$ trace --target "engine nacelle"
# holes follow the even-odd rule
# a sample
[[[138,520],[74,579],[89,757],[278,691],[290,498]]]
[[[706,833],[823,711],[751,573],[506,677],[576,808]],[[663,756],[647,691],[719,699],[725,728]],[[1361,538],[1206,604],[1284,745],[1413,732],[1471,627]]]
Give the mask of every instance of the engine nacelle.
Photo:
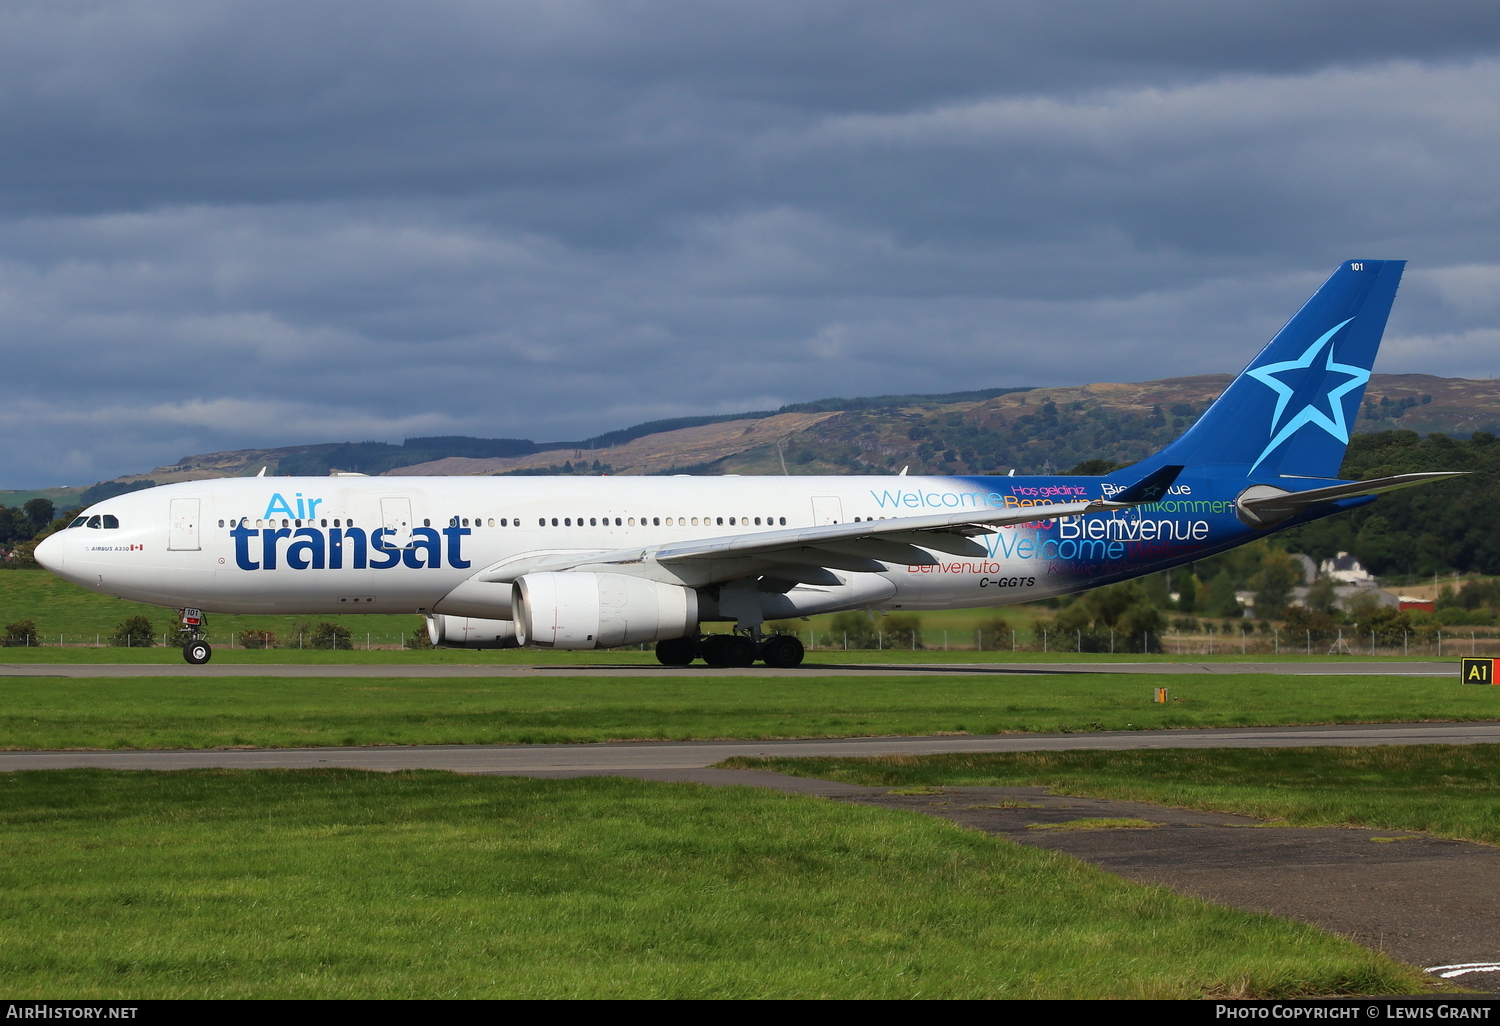
[[[676,638],[696,631],[698,622],[697,594],[693,589],[649,581],[623,575],[576,572],[524,574],[513,585],[513,604],[518,643],[556,649],[590,649]]]
[[[427,616],[428,635],[434,646],[478,649],[519,648],[515,621],[509,620],[478,619],[439,614]]]

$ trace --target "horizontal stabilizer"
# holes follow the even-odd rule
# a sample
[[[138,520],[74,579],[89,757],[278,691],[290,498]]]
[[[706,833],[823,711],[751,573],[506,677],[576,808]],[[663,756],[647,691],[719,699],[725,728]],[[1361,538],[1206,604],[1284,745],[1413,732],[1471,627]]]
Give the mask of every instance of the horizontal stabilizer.
[[[1464,472],[1423,472],[1339,484],[1326,487],[1294,492],[1262,484],[1245,489],[1236,500],[1236,512],[1241,521],[1252,527],[1271,527],[1309,508],[1347,498],[1370,495],[1464,475]]]

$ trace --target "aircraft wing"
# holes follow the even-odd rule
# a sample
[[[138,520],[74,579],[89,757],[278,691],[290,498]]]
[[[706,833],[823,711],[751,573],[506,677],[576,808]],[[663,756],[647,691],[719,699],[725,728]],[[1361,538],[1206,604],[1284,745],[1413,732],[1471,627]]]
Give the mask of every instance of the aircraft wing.
[[[594,554],[526,566],[524,572],[586,570],[676,580],[696,586],[761,572],[807,584],[838,584],[828,569],[877,573],[887,570],[887,564],[932,565],[938,562],[925,548],[966,556],[985,556],[988,550],[970,539],[974,535],[993,533],[993,528],[1118,508],[1118,504],[1097,500],[1017,508],[915,516],[730,535]],[[502,574],[484,574],[487,581],[501,581]]]
[[[1254,526],[1271,526],[1314,506],[1326,504],[1340,499],[1376,494],[1458,476],[1464,476],[1465,472],[1426,472],[1405,474],[1363,481],[1344,483],[1302,491],[1292,492],[1269,485],[1254,485],[1242,492],[1235,502],[1241,520]]]
[[[485,569],[474,577],[475,584],[508,583],[527,573],[587,570],[646,577],[699,586],[753,574],[766,574],[806,584],[838,584],[829,569],[875,573],[885,572],[887,564],[936,565],[938,561],[926,549],[967,557],[988,556],[986,548],[971,539],[974,535],[993,534],[995,528],[1125,508],[1159,500],[1183,468],[1168,465],[1109,498],[996,509],[992,508],[726,535],[604,552],[581,552],[526,557]]]

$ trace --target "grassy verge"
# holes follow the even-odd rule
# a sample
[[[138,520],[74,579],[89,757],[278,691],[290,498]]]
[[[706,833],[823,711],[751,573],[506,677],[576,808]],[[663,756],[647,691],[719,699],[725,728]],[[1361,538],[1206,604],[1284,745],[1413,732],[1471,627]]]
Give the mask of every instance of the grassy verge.
[[[31,619],[43,640],[55,645],[60,634],[71,644],[78,644],[98,636],[107,646],[110,633],[126,618],[139,615],[149,618],[158,632],[170,630],[175,620],[174,611],[90,592],[41,570],[0,570],[0,625]],[[321,616],[217,615],[210,617],[210,629],[216,636],[248,630],[270,630],[283,639],[295,636],[295,624],[327,620],[344,624],[362,640],[368,631],[398,642],[403,631],[408,637],[423,624],[423,618],[409,613],[402,615],[341,615]]]
[[[339,678],[296,677],[0,678],[0,748],[198,748],[222,746],[286,747],[324,745],[587,742],[608,740],[875,736],[895,734],[1045,732],[1309,723],[1487,719],[1500,718],[1500,689],[1468,686],[1448,678],[1318,677],[1315,682],[1273,674],[1174,676],[1168,680],[1177,699],[1165,706],[1152,703],[1153,688],[1164,678],[1132,674],[995,677],[933,675],[917,676],[806,678],[639,677]]]
[[[214,614],[209,617],[209,632],[216,660],[258,662],[410,662],[537,663],[656,662],[651,651],[620,649],[594,653],[490,652],[402,652],[395,647],[426,627],[423,617],[411,614],[317,615],[310,616]],[[110,633],[127,617],[145,615],[159,633],[172,629],[173,611],[92,593],[43,571],[0,571],[0,626],[29,619],[35,623],[43,647],[0,650],[0,662],[181,662],[179,650],[156,648],[143,651],[109,646]],[[813,650],[811,660],[857,663],[960,662],[1121,662],[1140,661],[1231,662],[1276,659],[1371,659],[1368,655],[1327,656],[1314,648],[1314,655],[1240,655],[1233,640],[1223,654],[1138,656],[1086,653],[964,649],[959,646],[972,644],[975,630],[1004,614],[1029,631],[1031,620],[1054,612],[1041,607],[1013,607],[925,612],[921,614],[928,645],[939,646],[942,630],[950,631],[953,649]],[[296,649],[298,632],[321,620],[335,622],[351,630],[355,651],[317,652]],[[229,647],[230,638],[246,630],[271,631],[283,647],[269,651],[246,651]],[[827,642],[831,615],[797,623],[804,632]],[[1469,652],[1468,643],[1454,641],[1450,657]],[[727,625],[708,625],[711,630],[727,630]],[[375,651],[360,651],[368,642]]]
[[[13,1000],[69,994],[77,998],[360,997],[1170,997],[1416,992],[1418,974],[1374,952],[1300,924],[1217,906],[1120,880],[1064,856],[1014,845],[926,817],[739,788],[724,790],[603,778],[551,781],[425,773],[272,772],[130,773],[74,771],[7,775],[0,783],[0,985]]]
[[[735,759],[725,764],[876,786],[986,785],[995,786],[1047,785],[1060,793],[1103,798],[1146,801],[1183,808],[1243,813],[1297,825],[1356,825],[1429,832],[1448,837],[1500,844],[1500,745],[1427,745],[1284,749],[1232,749],[988,754],[859,759]]]
[[[286,648],[251,650],[229,646],[224,634],[216,631],[210,634],[214,662],[253,665],[401,665],[414,667],[448,664],[518,666],[660,665],[651,646],[592,651],[426,649],[413,651],[392,648],[329,650]],[[803,665],[812,667],[879,665],[953,665],[1020,664],[1044,669],[1050,665],[1084,664],[1117,665],[1137,663],[1221,664],[1383,663],[1398,671],[1408,663],[1437,662],[1432,656],[1397,657],[1358,655],[1175,655],[1121,655],[1074,653],[940,651],[810,650]],[[55,637],[44,646],[0,648],[0,664],[132,664],[181,665],[184,659],[178,647],[130,648],[92,645],[59,647]],[[1440,661],[1451,666],[1455,677],[1459,671],[1458,656]],[[710,624],[710,633],[723,631]]]

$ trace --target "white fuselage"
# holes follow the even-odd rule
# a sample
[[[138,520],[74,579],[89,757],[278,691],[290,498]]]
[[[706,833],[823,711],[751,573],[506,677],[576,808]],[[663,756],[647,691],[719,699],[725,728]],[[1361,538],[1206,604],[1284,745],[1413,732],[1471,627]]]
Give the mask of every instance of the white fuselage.
[[[87,509],[84,523],[50,536],[38,547],[37,558],[55,573],[90,590],[158,605],[244,613],[443,613],[491,615],[445,599],[467,581],[543,559],[826,524],[1017,505],[1008,485],[1025,479],[862,477],[324,477],[220,479],[158,487],[113,498]],[[820,612],[844,608],[929,609],[1011,604],[1076,589],[1077,581],[1047,575],[1025,525],[977,539],[992,555],[970,558],[935,552],[937,566],[888,565],[884,573],[832,571],[842,586],[798,584],[790,594],[797,611]]]

